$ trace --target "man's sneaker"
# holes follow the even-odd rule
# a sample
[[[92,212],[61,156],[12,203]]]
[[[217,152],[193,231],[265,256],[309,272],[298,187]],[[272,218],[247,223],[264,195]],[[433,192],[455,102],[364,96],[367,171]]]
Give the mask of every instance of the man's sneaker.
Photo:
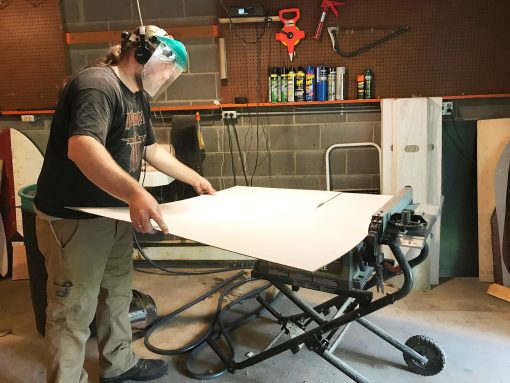
[[[151,380],[156,379],[165,375],[168,370],[168,366],[166,362],[162,360],[156,359],[139,359],[135,366],[130,369],[122,374],[115,377],[105,378],[101,376],[100,383],[121,383],[127,381],[147,381]]]

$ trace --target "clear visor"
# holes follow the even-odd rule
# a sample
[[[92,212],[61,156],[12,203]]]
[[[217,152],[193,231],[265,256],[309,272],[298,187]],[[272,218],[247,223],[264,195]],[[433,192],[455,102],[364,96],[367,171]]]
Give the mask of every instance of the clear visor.
[[[187,55],[183,44],[176,40],[164,38],[164,42],[162,40],[149,60],[144,66],[142,70],[141,77],[144,90],[154,99],[158,98],[167,88],[186,68],[187,60]],[[186,59],[181,58],[183,51]]]

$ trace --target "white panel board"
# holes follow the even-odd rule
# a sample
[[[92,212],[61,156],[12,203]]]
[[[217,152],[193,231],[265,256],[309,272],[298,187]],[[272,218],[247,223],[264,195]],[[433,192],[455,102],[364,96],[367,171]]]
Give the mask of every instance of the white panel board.
[[[381,141],[383,164],[384,169],[382,182],[382,193],[387,194],[395,193],[404,186],[409,185],[413,187],[413,198],[414,202],[442,206],[441,163],[441,98],[409,98],[407,99],[386,99],[382,101],[382,124]],[[430,275],[430,283],[438,284],[439,272],[440,217],[437,218],[429,244],[430,270],[425,271]]]
[[[16,206],[21,206],[21,199],[18,194],[18,191],[22,188],[36,183],[43,164],[43,157],[41,153],[33,143],[22,133],[14,129],[10,129],[13,172],[15,199]],[[17,231],[23,236],[22,215],[20,209],[16,209],[16,217]]]
[[[214,197],[207,195],[161,205],[161,210],[171,233],[182,237],[244,255],[309,271],[314,271],[334,261],[349,251],[366,237],[371,217],[392,197],[388,195],[379,195],[329,192],[323,191],[244,187],[238,186],[218,192]],[[78,210],[125,221],[130,221],[128,208],[81,208]],[[317,207],[320,203],[326,201],[324,205]]]

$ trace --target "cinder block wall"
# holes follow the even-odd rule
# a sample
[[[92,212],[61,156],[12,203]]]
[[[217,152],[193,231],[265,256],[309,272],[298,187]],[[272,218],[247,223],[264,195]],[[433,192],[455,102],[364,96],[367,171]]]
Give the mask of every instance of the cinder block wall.
[[[256,114],[252,112],[238,119],[235,125],[241,150],[240,154],[230,121],[230,127],[233,157],[230,150],[227,124],[219,119],[203,127],[206,150],[206,158],[203,165],[204,174],[219,189],[234,185],[232,166],[232,157],[236,171],[236,185],[247,185],[242,170],[241,156],[244,162],[249,185],[256,186],[326,190],[326,151],[331,145],[340,143],[371,142],[380,143],[380,111],[356,113],[297,114],[283,108],[276,108],[272,110],[287,114],[275,116],[266,111]],[[331,154],[331,166],[333,179],[332,187],[336,189],[379,189],[379,179],[378,157],[376,149],[340,149]]]
[[[215,99],[220,99],[219,90],[220,86],[218,44],[216,39],[212,37],[186,38],[181,39],[187,48],[189,56],[189,69],[177,79],[173,86],[158,100],[158,104],[187,105],[199,103],[211,103]],[[140,25],[136,0],[109,0],[107,5],[101,1],[93,0],[67,0],[62,2],[62,15],[65,32],[109,31],[126,30],[132,31]],[[217,23],[217,0],[180,0],[176,1],[160,0],[140,1],[142,17],[145,25],[153,24],[164,27],[211,25]],[[102,57],[110,44],[75,44],[68,46],[69,67],[72,73],[77,72],[80,68],[92,64]]]

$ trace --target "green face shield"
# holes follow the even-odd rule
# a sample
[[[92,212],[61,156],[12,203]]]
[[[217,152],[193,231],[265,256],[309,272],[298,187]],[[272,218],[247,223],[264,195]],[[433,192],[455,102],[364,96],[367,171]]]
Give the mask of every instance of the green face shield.
[[[144,66],[141,75],[142,82],[144,90],[154,99],[158,98],[179,75],[187,69],[188,61],[188,57],[185,46],[179,41],[168,37],[156,36],[159,44],[149,60]]]

